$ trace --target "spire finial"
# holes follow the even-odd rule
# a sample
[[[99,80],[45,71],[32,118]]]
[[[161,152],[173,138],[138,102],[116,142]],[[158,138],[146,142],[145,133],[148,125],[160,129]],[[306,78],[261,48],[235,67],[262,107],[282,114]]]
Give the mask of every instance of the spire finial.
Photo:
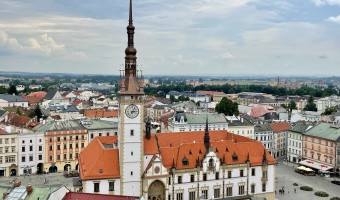
[[[132,0],[130,0],[129,14],[129,25],[133,25],[133,21],[132,12]]]

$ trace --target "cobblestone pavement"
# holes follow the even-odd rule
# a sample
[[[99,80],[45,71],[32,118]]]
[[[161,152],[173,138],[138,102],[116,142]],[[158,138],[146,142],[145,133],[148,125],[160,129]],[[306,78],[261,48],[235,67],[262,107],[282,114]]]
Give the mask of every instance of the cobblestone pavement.
[[[313,176],[306,176],[299,174],[294,171],[294,167],[297,167],[297,164],[294,164],[285,162],[281,162],[276,168],[276,173],[277,177],[276,182],[276,199],[279,200],[328,200],[332,197],[340,197],[340,186],[334,184],[330,181],[336,178],[330,178],[320,177],[319,175]],[[318,197],[313,194],[317,191],[324,191],[328,193],[330,197]],[[309,186],[313,188],[314,190],[310,192],[299,190],[300,186]],[[279,194],[279,191],[283,186],[285,190],[285,194]],[[293,183],[297,183],[299,186],[293,186]],[[296,193],[294,193],[294,188],[296,189]],[[337,180],[340,180],[338,177]]]
[[[68,187],[68,188],[72,188],[73,186],[73,181],[72,183],[73,178],[65,178],[62,173],[49,173],[51,174],[32,175],[28,176],[10,177],[5,177],[7,178],[1,177],[0,180],[0,185],[3,186],[10,186],[12,181],[13,181],[16,177],[17,181],[21,181],[21,185],[25,186],[31,184],[34,188],[34,186],[39,187],[58,187],[64,185]],[[44,183],[45,178],[47,183]]]

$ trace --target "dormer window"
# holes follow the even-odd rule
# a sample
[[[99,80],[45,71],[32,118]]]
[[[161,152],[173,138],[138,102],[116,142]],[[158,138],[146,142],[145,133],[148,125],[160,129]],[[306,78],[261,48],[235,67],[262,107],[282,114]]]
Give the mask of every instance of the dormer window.
[[[185,156],[182,161],[182,163],[184,166],[188,165],[189,162],[187,158]]]

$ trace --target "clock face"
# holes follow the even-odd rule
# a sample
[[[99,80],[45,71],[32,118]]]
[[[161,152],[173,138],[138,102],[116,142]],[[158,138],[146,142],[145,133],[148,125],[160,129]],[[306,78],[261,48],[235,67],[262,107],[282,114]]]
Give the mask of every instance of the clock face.
[[[130,105],[126,107],[125,112],[125,113],[127,116],[128,117],[132,119],[132,118],[136,118],[139,114],[139,109],[136,105],[132,104],[130,104]]]

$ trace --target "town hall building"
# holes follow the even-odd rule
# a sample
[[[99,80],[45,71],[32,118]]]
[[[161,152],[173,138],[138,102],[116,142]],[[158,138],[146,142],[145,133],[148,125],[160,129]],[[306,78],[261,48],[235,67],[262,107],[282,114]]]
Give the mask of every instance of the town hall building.
[[[220,198],[247,199],[254,197],[261,197],[271,200],[275,200],[275,160],[267,151],[261,142],[235,134],[230,133],[226,130],[209,130],[208,118],[203,131],[161,133],[151,134],[151,122],[144,119],[144,93],[143,82],[138,77],[136,50],[134,46],[134,27],[132,17],[132,0],[130,0],[129,17],[129,25],[127,26],[128,46],[125,50],[125,68],[124,75],[120,83],[119,96],[119,108],[118,135],[95,137],[92,141],[78,156],[79,169],[83,192],[118,195],[137,196],[149,200],[191,200]]]

